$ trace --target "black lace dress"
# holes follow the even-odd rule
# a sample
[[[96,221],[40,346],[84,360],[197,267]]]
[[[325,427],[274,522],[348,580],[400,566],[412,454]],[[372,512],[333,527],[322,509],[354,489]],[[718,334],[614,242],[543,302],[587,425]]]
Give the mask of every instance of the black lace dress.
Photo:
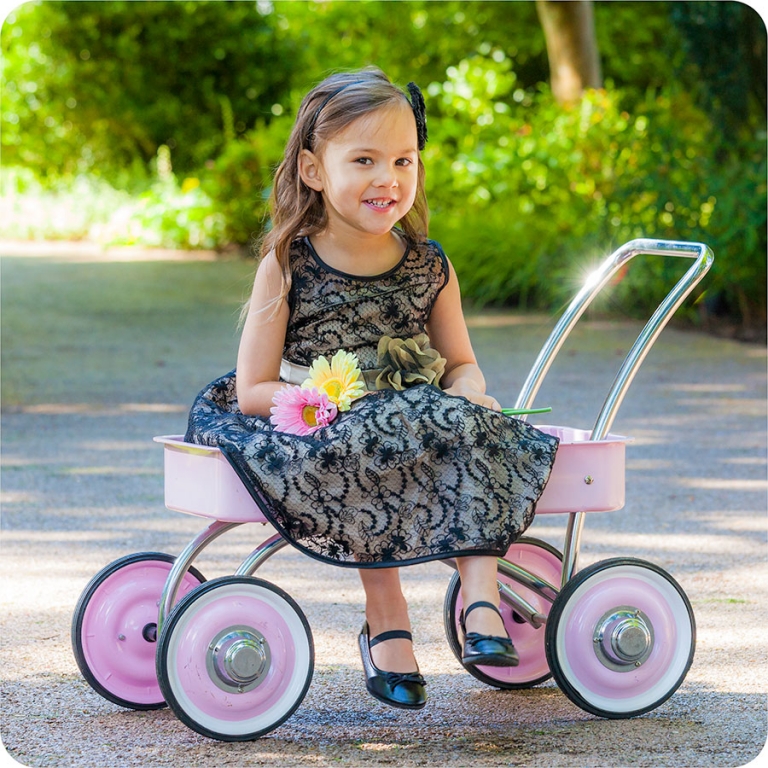
[[[297,548],[324,561],[352,567],[395,566],[464,555],[503,555],[533,520],[535,504],[548,481],[558,441],[523,422],[447,394],[430,384],[371,392],[312,435],[298,436],[276,431],[267,419],[243,415],[237,406],[234,371],[209,384],[197,397],[190,412],[186,441],[219,446],[268,519]],[[423,335],[433,303],[448,280],[448,263],[439,245],[433,241],[408,247],[397,267],[375,278],[346,275],[324,264],[306,238],[295,241],[291,254],[292,286],[289,299],[290,313],[281,378],[299,384],[289,373],[302,372],[321,354],[329,358],[339,349],[355,353],[366,376],[377,366],[377,344],[383,335],[405,339]]]

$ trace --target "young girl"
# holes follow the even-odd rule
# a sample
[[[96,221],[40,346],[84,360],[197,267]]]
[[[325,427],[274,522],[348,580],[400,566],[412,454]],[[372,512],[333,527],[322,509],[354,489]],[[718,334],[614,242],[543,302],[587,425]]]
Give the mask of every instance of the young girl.
[[[271,231],[266,235],[242,334],[236,370],[209,385],[194,402],[186,439],[220,446],[269,520],[297,548],[326,562],[358,568],[366,596],[366,620],[359,638],[368,692],[391,706],[418,709],[426,704],[425,685],[413,653],[407,608],[396,566],[456,557],[462,588],[463,664],[515,665],[519,662],[499,613],[495,561],[530,524],[553,463],[557,440],[518,420],[501,415],[498,401],[485,393],[485,382],[474,355],[462,313],[458,280],[440,245],[427,239],[427,209],[421,153],[427,136],[423,97],[414,83],[408,86],[409,97],[376,69],[329,76],[305,97],[273,184]]]

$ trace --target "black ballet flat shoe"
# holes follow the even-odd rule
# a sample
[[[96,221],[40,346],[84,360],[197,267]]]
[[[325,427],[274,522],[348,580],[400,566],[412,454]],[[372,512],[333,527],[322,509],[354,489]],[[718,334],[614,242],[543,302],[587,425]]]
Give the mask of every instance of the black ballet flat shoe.
[[[465,618],[475,608],[484,607],[492,609],[501,616],[497,607],[488,601],[477,601],[461,612],[459,619],[461,628],[464,635],[464,644],[462,654],[462,664],[467,665],[498,666],[496,667],[515,666],[519,665],[519,658],[510,638],[490,635],[484,635],[474,632],[466,633]]]
[[[404,673],[387,672],[379,669],[373,664],[370,648],[386,640],[397,638],[412,640],[412,634],[404,630],[393,630],[382,633],[369,639],[369,628],[366,621],[359,636],[359,644],[363,666],[366,678],[366,688],[371,695],[378,700],[391,706],[404,709],[420,709],[424,707],[427,700],[425,688],[426,683],[420,672]]]

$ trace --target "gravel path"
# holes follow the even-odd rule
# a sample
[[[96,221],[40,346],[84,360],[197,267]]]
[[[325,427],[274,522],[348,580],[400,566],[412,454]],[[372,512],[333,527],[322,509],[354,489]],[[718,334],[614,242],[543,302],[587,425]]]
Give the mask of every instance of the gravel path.
[[[619,513],[587,516],[580,565],[615,556],[643,557],[670,571],[688,593],[696,615],[699,641],[693,666],[678,693],[652,713],[629,720],[602,720],[578,709],[551,681],[530,690],[498,692],[465,673],[449,651],[442,628],[442,602],[450,571],[440,563],[406,569],[403,582],[411,603],[417,650],[431,700],[421,713],[402,713],[379,704],[365,693],[355,639],[363,618],[363,595],[355,572],[323,565],[286,549],[257,572],[292,594],[308,617],[316,645],[315,677],[305,701],[287,722],[255,743],[220,743],[187,729],[168,709],[145,712],[124,710],[99,697],[81,678],[70,649],[70,621],[80,591],[101,566],[123,555],[151,549],[177,554],[203,526],[198,519],[166,511],[162,500],[162,452],[153,435],[183,432],[188,404],[201,385],[232,367],[237,342],[233,316],[251,268],[238,261],[124,261],[51,248],[48,255],[3,258],[2,593],[0,665],[3,692],[2,735],[7,760],[25,765],[66,767],[415,765],[452,766],[741,766],[756,758],[766,743],[766,642],[768,591],[766,560],[766,348],[667,328],[642,367],[612,429],[636,437],[628,451],[626,508]],[[548,377],[536,402],[554,406],[550,422],[589,429],[622,357],[641,329],[638,323],[586,321],[576,330]],[[493,393],[510,405],[554,321],[548,318],[486,315],[472,319],[472,336]],[[196,563],[207,578],[228,574],[269,531],[253,524],[224,535]],[[560,547],[565,527],[564,515],[538,517],[530,532]]]

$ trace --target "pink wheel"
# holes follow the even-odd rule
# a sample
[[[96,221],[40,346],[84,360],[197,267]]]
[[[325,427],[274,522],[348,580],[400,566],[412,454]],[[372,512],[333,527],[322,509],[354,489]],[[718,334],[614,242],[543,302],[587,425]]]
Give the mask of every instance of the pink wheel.
[[[101,570],[86,587],[75,608],[72,626],[72,645],[78,667],[88,683],[103,697],[121,706],[140,710],[161,708],[165,703],[155,675],[155,653],[159,599],[175,558],[164,553],[144,552],[120,558]],[[181,597],[205,581],[204,577],[192,567],[184,576],[178,593]]]
[[[503,689],[519,689],[532,687],[545,681],[551,677],[546,655],[544,626],[536,628],[526,622],[502,601],[501,611],[505,626],[520,656],[520,664],[516,667],[465,667],[469,673],[484,683]],[[557,587],[560,583],[562,570],[562,554],[554,547],[546,542],[530,537],[520,537],[509,549],[504,559]],[[460,581],[458,573],[451,578],[444,603],[444,624],[449,644],[456,658],[461,661],[462,638],[458,621],[463,605],[460,593]],[[551,603],[531,590],[520,585],[510,577],[499,572],[498,578],[535,607],[538,612],[546,616],[549,612]]]
[[[546,651],[555,680],[566,695],[581,708],[596,715],[609,718],[626,718],[650,711],[668,699],[681,684],[692,662],[695,648],[695,623],[692,608],[683,590],[669,574],[655,565],[633,558],[617,558],[597,563],[578,573],[562,590],[552,606],[546,628]]]
[[[274,729],[288,718],[301,703],[309,687],[313,673],[314,651],[311,631],[302,611],[289,595],[268,582],[249,576],[229,576],[210,581],[180,602],[170,615],[162,631],[157,652],[157,673],[161,688],[170,707],[187,726],[208,737],[226,741],[238,741],[255,739]]]

